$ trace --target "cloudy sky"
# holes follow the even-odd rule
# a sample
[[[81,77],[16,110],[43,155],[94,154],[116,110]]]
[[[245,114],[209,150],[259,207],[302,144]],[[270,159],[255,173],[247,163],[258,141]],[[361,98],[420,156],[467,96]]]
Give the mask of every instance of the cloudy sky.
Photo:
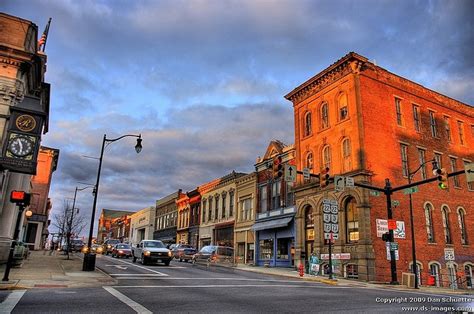
[[[65,200],[73,197],[78,182],[95,183],[99,161],[88,157],[99,157],[103,134],[112,139],[125,134],[143,134],[143,150],[139,155],[134,152],[135,138],[125,138],[107,147],[103,163],[97,209],[106,208],[137,211],[180,188],[186,191],[232,171],[251,172],[257,157],[263,155],[271,139],[294,143],[292,104],[284,99],[284,95],[349,52],[355,51],[390,71],[469,104],[474,104],[474,53],[473,2],[468,0],[313,1],[295,0],[258,1],[206,0],[133,1],[129,0],[2,0],[1,11],[35,22],[42,33],[49,16],[52,21],[46,48],[48,58],[46,79],[52,86],[49,133],[44,136],[42,145],[61,149],[58,169],[54,174],[50,195],[54,211],[61,211]],[[90,217],[93,198],[89,189],[78,193],[77,205],[85,216]]]

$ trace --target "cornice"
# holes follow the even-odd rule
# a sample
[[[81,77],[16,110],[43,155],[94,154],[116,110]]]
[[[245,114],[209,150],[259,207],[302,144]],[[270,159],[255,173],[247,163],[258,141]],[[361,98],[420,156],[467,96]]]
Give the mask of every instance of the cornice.
[[[13,105],[22,101],[24,97],[25,93],[25,87],[24,82],[18,79],[15,79],[3,76],[0,76],[0,99],[6,100],[10,100],[13,102],[9,105]]]
[[[350,53],[343,57],[321,72],[296,88],[285,96],[286,99],[292,101],[293,103],[297,103],[311,96],[337,81],[343,77],[351,73],[359,73],[362,65],[368,61],[368,59],[351,51]]]

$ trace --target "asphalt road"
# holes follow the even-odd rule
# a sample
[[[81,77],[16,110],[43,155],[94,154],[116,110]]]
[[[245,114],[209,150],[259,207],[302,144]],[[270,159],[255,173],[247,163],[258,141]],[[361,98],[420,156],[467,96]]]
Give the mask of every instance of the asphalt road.
[[[466,308],[472,311],[474,307],[472,300],[463,300],[464,296],[424,294],[422,293],[348,286],[333,286],[324,284],[236,270],[222,267],[208,269],[204,266],[194,266],[189,263],[172,262],[170,266],[158,265],[142,265],[138,263],[132,263],[131,259],[118,259],[107,256],[98,256],[95,265],[118,280],[117,286],[76,289],[33,289],[25,292],[17,291],[9,292],[0,290],[0,301],[8,301],[1,304],[7,310],[8,302],[20,298],[11,313],[166,313],[170,312],[179,313],[279,313],[284,312],[305,313],[330,312],[361,313],[370,313],[415,311],[424,313],[452,312]]]

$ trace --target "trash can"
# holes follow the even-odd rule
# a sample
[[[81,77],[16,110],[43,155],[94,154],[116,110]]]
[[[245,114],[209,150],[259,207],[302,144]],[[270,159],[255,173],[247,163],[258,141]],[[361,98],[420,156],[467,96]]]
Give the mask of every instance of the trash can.
[[[95,269],[96,254],[94,253],[86,253],[85,255],[84,253],[83,270],[84,271],[94,271]]]

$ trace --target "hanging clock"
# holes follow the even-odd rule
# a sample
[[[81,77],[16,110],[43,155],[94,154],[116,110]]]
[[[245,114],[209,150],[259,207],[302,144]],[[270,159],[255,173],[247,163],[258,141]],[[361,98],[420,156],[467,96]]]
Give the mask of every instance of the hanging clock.
[[[7,147],[7,156],[10,157],[24,158],[25,159],[33,154],[35,146],[35,138],[30,136],[12,133],[10,136]]]

